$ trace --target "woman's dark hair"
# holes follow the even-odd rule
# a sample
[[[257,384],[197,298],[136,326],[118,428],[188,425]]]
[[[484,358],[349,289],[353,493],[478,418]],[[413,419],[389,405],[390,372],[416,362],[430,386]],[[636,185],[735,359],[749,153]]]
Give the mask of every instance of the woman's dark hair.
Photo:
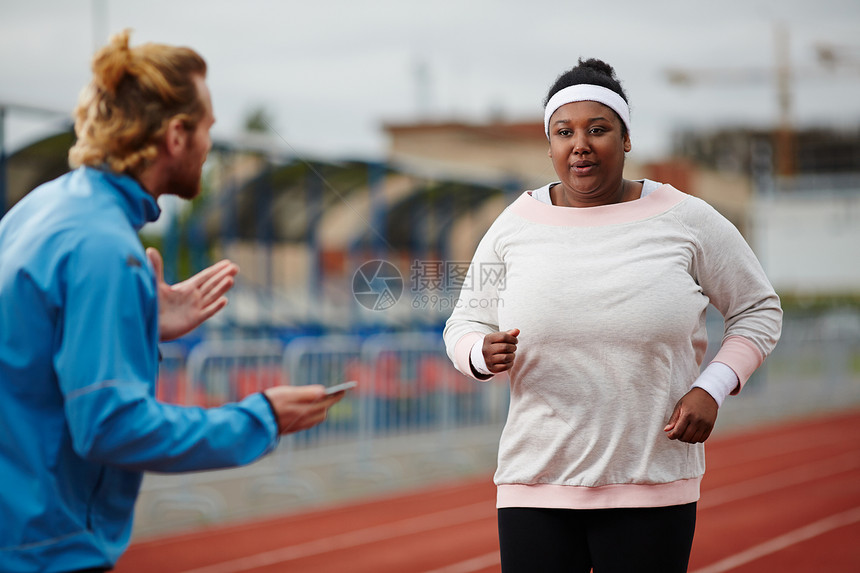
[[[619,95],[629,104],[628,100],[621,83],[616,76],[613,67],[602,60],[591,58],[584,61],[580,58],[577,65],[559,76],[549,90],[543,103],[545,107],[554,94],[567,87],[580,84],[588,84],[597,85],[611,90]],[[622,121],[622,130],[626,135],[626,127]]]

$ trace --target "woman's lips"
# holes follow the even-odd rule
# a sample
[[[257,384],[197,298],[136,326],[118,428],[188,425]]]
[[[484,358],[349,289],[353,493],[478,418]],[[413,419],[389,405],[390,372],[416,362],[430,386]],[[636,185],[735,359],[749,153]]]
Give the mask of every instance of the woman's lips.
[[[596,165],[595,163],[588,161],[581,161],[571,164],[571,170],[575,173],[579,175],[586,175],[595,169]]]

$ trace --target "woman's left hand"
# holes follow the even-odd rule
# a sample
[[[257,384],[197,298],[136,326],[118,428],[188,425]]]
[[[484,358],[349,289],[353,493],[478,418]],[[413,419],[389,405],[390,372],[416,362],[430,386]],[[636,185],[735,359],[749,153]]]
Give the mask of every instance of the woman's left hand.
[[[170,285],[165,282],[163,274],[163,263],[159,252],[153,248],[147,248],[146,253],[153,267],[156,276],[159,305],[159,333],[161,341],[172,340],[186,334],[210,318],[227,304],[226,293],[233,285],[235,276],[238,272],[238,266],[227,260],[221,261],[201,271],[192,277],[174,285]]]
[[[690,443],[704,442],[712,432],[717,417],[718,407],[716,400],[706,391],[701,388],[694,387],[678,401],[668,423],[664,429],[669,439]]]

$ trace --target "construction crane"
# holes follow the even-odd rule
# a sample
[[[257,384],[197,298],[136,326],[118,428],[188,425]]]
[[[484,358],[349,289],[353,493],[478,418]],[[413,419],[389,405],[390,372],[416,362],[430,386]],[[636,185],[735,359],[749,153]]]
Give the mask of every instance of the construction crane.
[[[778,23],[774,27],[775,66],[771,68],[717,68],[688,70],[680,69],[666,69],[666,76],[670,83],[681,86],[690,86],[696,84],[736,84],[763,83],[771,80],[775,80],[779,113],[778,126],[774,133],[775,171],[778,175],[789,176],[795,174],[795,138],[792,120],[792,68],[790,58],[789,34],[784,26]]]
[[[852,71],[856,72],[860,72],[860,45],[851,45],[827,43],[823,42],[816,44],[815,48],[819,62],[826,68],[835,72],[838,68],[847,68]]]

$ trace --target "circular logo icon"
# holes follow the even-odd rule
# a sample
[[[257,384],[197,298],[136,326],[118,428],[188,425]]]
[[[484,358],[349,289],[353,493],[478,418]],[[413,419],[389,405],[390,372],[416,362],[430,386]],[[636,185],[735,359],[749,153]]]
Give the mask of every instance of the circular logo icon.
[[[374,260],[362,264],[354,274],[352,286],[354,297],[358,303],[370,310],[379,311],[391,308],[399,299],[403,291],[403,280],[399,271],[393,264],[383,260]]]

